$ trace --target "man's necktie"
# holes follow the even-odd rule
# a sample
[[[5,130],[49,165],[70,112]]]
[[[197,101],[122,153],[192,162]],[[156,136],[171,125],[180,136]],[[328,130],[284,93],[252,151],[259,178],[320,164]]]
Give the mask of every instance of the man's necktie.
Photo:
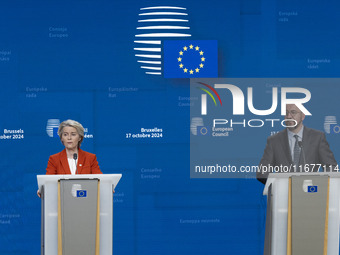
[[[298,135],[294,135],[295,140],[294,151],[294,157],[293,162],[294,160],[294,164],[296,167],[297,171],[299,171],[298,164],[299,164],[300,154],[301,150],[299,144]]]

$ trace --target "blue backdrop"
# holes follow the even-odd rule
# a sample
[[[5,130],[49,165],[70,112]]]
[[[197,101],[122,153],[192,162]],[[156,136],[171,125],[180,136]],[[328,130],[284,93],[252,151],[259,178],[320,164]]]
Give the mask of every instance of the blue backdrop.
[[[36,174],[44,174],[49,156],[63,149],[58,137],[46,131],[52,124],[70,118],[81,122],[87,130],[87,137],[82,144],[82,149],[96,154],[103,173],[123,173],[114,198],[114,230],[113,240],[114,254],[262,254],[263,246],[266,201],[262,196],[263,185],[253,179],[190,179],[190,100],[190,80],[186,78],[163,78],[163,40],[216,40],[218,45],[218,77],[258,78],[263,77],[321,77],[337,77],[339,68],[340,18],[338,14],[340,3],[334,0],[326,3],[314,0],[289,1],[275,0],[148,1],[144,0],[110,1],[103,0],[31,1],[1,1],[0,16],[0,181],[0,255],[40,254],[40,200],[36,195]],[[323,88],[313,88],[310,108],[314,116],[306,125],[322,130],[326,121],[340,116],[335,94],[339,92],[338,86]],[[188,15],[168,15],[172,18],[187,20],[184,26],[190,29],[159,29],[166,32],[188,34],[153,38],[144,34],[161,32],[156,29],[136,29],[148,24],[137,21],[151,18],[140,14],[151,12],[159,12],[165,9],[142,9],[157,6],[182,7],[165,10]],[[149,64],[147,69],[142,61],[155,61],[155,59],[135,56],[148,53],[137,48],[149,48],[150,44],[135,42],[141,40],[157,40],[158,63]],[[258,134],[256,152],[251,154],[252,163],[260,160],[269,133],[267,129]],[[141,133],[141,129],[162,129],[162,136],[151,138],[135,138],[128,136]],[[327,138],[338,159],[336,146],[339,139],[336,134],[329,133]],[[168,25],[163,22],[154,22],[158,25]],[[232,150],[234,145],[230,144],[227,150]],[[159,18],[165,18],[161,15],[153,15]]]

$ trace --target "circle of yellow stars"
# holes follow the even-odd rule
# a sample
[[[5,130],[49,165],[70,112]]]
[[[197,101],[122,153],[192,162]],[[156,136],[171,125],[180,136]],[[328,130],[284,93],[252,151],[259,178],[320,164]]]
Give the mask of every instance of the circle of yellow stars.
[[[179,52],[179,56],[177,59],[179,63],[179,68],[181,68],[182,69],[184,73],[188,73],[191,75],[193,75],[195,73],[199,73],[200,69],[202,69],[204,66],[205,60],[204,53],[200,48],[199,46],[195,46],[195,48],[192,44],[187,47],[188,46],[184,46],[182,50]],[[201,62],[197,68],[191,69],[190,70],[185,67],[182,62],[182,59],[186,51],[187,52],[191,50],[193,50],[198,52],[201,57],[201,59],[200,57]]]

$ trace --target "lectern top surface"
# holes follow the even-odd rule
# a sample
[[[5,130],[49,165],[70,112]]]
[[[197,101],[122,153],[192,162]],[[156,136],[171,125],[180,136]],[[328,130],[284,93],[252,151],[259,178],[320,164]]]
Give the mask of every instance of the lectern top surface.
[[[37,175],[37,178],[39,190],[41,190],[41,187],[47,183],[56,182],[61,179],[98,179],[102,182],[103,182],[114,185],[114,187],[116,187],[119,181],[122,176],[122,174],[101,174],[93,175],[95,174],[90,174],[88,175]]]
[[[270,173],[269,175],[263,191],[263,195],[267,195],[269,186],[277,179],[287,179],[292,176],[328,176],[332,178],[340,178],[340,172],[298,172],[294,173]]]

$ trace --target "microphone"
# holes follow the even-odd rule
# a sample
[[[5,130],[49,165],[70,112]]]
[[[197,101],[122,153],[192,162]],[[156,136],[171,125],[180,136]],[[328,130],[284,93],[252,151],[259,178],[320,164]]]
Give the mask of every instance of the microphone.
[[[78,174],[77,171],[77,161],[76,161],[78,157],[77,153],[74,153],[73,156],[74,161],[75,159],[76,170],[76,174]]]
[[[301,149],[301,151],[303,159],[303,164],[305,168],[306,162],[305,156],[304,149],[302,141],[298,141],[298,144]]]

